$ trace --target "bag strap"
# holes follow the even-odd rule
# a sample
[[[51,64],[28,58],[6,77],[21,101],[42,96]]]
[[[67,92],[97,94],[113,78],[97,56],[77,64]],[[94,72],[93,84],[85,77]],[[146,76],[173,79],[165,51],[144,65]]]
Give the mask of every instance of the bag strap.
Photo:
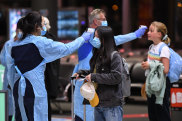
[[[160,46],[159,51],[159,55],[160,55],[163,47],[166,46],[168,46],[164,43]]]
[[[122,63],[124,67],[126,72],[127,72],[128,76],[130,74],[129,71],[128,65],[125,59],[121,57]]]
[[[121,58],[122,64],[127,74],[129,75],[129,73],[128,64],[127,64],[125,59],[122,57]],[[113,51],[111,54],[111,61],[113,59],[113,55],[116,53],[118,53],[118,51]]]
[[[150,51],[153,45],[152,43],[149,47],[149,49]]]
[[[119,51],[113,51],[111,54],[111,61],[113,59],[113,55]]]

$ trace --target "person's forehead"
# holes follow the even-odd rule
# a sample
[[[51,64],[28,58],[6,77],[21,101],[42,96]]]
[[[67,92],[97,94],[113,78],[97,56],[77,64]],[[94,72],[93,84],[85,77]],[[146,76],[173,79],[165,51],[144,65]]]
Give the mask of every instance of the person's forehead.
[[[101,18],[105,19],[106,18],[104,13],[100,13],[99,16],[99,18]]]
[[[155,29],[155,26],[154,25],[150,25],[149,29]]]
[[[154,25],[150,25],[149,29],[153,30],[154,32],[158,32],[158,28]]]

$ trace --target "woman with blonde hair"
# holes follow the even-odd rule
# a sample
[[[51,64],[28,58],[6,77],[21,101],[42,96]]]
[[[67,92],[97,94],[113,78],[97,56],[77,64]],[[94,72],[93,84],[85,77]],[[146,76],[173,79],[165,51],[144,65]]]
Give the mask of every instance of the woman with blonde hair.
[[[165,44],[164,43],[168,45],[170,44],[170,39],[167,34],[167,28],[164,23],[159,22],[155,21],[153,22],[152,22],[149,28],[148,35],[148,40],[154,41],[153,42],[153,44],[149,47],[148,58],[146,62],[142,62],[142,65],[143,69],[146,69],[146,73],[147,77],[146,82],[146,88],[145,90],[147,95],[148,107],[149,120],[152,121],[171,121],[169,108],[170,104],[169,102],[170,94],[170,81],[167,75],[169,71],[169,67],[170,53],[168,46],[161,47]],[[156,78],[157,76],[152,78],[151,74],[155,75],[155,73],[162,75],[158,78]],[[161,85],[158,89],[157,85]],[[154,74],[153,72],[154,69],[156,69]]]
[[[62,57],[64,57],[72,53],[78,49],[82,44],[90,38],[90,34],[86,32],[72,42],[65,44],[60,42],[56,42],[51,39],[44,37],[40,36],[42,32],[43,28],[42,21],[42,16],[37,11],[32,11],[25,16],[22,21],[22,25],[19,27],[22,31],[23,35],[20,39],[12,43],[12,47],[5,56],[7,59],[7,69],[8,81],[13,91],[14,102],[15,106],[15,121],[48,121],[48,115],[47,96],[47,92],[45,88],[44,73],[46,64]]]

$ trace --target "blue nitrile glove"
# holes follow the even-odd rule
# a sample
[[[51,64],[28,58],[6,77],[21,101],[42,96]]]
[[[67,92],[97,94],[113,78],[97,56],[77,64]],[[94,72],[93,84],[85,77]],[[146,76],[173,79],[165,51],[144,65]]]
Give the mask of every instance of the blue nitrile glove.
[[[141,38],[144,34],[147,28],[147,26],[141,26],[139,29],[134,32],[135,33],[137,38]]]
[[[85,32],[80,36],[83,37],[85,41],[88,41],[91,37],[91,33],[87,32]]]

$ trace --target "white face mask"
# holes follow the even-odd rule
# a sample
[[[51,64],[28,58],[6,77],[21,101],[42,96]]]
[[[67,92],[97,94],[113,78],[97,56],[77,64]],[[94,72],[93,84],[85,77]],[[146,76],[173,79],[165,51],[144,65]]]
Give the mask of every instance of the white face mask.
[[[90,39],[90,43],[96,48],[99,49],[101,45],[100,39],[96,37],[94,37],[91,41]]]

